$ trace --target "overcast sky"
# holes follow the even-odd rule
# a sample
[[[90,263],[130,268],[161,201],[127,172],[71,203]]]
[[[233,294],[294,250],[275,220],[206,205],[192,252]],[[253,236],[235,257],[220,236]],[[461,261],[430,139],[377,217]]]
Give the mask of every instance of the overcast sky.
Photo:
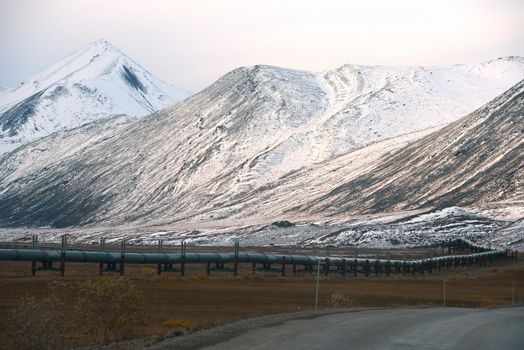
[[[508,55],[524,55],[524,0],[415,0],[411,1],[331,0],[306,1],[274,0],[145,1],[123,0],[0,0],[0,85],[14,86],[84,45],[98,39],[106,39],[161,79],[180,87],[195,92],[205,87],[222,75],[235,67],[257,64],[266,64],[312,70],[332,69],[347,63],[413,65],[434,65],[478,62]]]

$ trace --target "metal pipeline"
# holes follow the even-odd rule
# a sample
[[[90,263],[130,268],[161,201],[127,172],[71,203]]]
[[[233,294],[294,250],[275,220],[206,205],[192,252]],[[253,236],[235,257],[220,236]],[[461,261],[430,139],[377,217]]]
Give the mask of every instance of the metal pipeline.
[[[185,260],[181,253],[153,253],[127,252],[123,254],[119,252],[65,250],[65,261],[70,262],[115,263],[121,262],[123,256],[126,264],[172,264],[179,263],[183,260],[187,263],[231,263],[236,261],[243,263],[316,265],[317,264],[339,266],[348,264],[360,265],[369,263],[381,266],[398,263],[406,263],[418,265],[461,261],[467,259],[474,261],[489,257],[501,257],[506,255],[506,251],[499,249],[464,255],[456,255],[410,260],[379,259],[346,257],[324,257],[300,255],[281,255],[257,253],[238,253],[238,261],[233,253],[185,253]],[[0,249],[0,261],[61,261],[61,250],[21,249]]]

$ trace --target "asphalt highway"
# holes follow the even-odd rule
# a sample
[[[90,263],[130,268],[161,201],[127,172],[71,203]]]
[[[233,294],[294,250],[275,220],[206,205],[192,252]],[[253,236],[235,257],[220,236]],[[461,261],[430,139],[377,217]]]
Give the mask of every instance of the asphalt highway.
[[[252,328],[243,333],[234,335],[228,339],[222,339],[214,344],[207,344],[206,349],[335,349],[454,349],[472,350],[493,349],[524,349],[524,307],[508,307],[504,308],[480,309],[446,308],[371,310],[343,312],[316,317],[292,319],[279,324]]]

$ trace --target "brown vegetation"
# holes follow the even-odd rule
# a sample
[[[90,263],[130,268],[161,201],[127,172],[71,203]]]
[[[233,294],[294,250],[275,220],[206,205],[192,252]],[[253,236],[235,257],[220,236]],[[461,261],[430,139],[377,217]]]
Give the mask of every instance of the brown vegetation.
[[[90,343],[106,344],[131,338],[141,334],[140,327],[146,324],[148,319],[142,292],[137,289],[129,279],[121,278],[88,280],[71,283],[60,281],[52,281],[47,284],[48,295],[40,300],[29,294],[22,296],[15,305],[8,309],[4,322],[6,339],[2,346],[14,349],[41,350],[52,349],[66,349]]]

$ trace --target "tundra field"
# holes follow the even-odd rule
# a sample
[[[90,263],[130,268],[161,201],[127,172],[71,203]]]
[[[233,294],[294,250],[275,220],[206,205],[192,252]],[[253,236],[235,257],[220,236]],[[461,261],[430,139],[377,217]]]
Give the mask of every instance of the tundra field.
[[[226,272],[212,272],[208,277],[205,264],[187,264],[184,278],[178,273],[156,273],[156,265],[126,265],[125,277],[108,273],[98,277],[98,264],[88,263],[67,263],[65,277],[60,277],[57,272],[37,272],[36,276],[31,276],[31,263],[2,261],[0,265],[0,329],[7,329],[13,310],[22,307],[23,297],[33,296],[37,302],[44,300],[49,294],[49,286],[59,280],[63,291],[62,298],[73,300],[78,284],[91,280],[112,280],[124,279],[131,282],[142,295],[148,315],[147,322],[137,331],[138,336],[163,339],[164,335],[171,334],[178,328],[184,328],[184,332],[226,323],[236,320],[277,313],[310,310],[314,308],[316,275],[304,274],[282,276],[278,273],[251,272],[251,264],[240,264],[238,277]],[[320,277],[319,308],[346,307],[380,307],[439,306],[443,304],[443,280],[446,280],[446,305],[452,307],[486,307],[512,304],[512,285],[515,280],[516,303],[524,302],[524,259],[520,256],[516,261],[501,262],[492,265],[444,269],[430,274],[377,276],[373,274],[369,277],[348,275],[344,277],[333,274]],[[443,250],[439,249],[412,249],[394,250],[358,249],[359,256],[406,257],[422,257],[441,255]],[[323,255],[324,249],[266,247],[258,250],[282,253],[286,252]],[[357,252],[354,248],[334,248],[330,253],[351,256]],[[198,251],[230,251],[230,248],[209,248],[199,247]],[[148,249],[153,251],[155,247],[141,247],[141,251]],[[0,332],[6,339],[8,332]]]

